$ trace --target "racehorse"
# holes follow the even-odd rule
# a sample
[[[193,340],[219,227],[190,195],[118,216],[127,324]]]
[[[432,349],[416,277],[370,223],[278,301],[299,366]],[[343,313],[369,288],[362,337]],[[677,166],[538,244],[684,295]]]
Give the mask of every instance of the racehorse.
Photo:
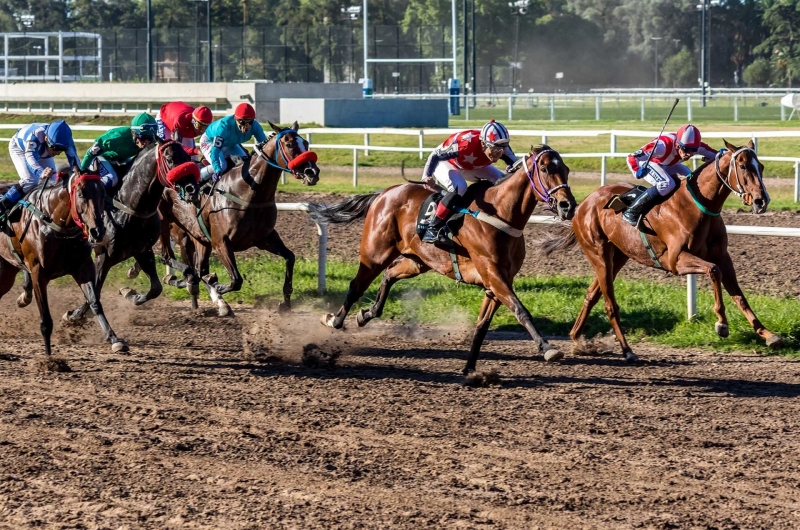
[[[484,182],[470,186],[462,202],[477,216],[465,215],[463,225],[453,239],[454,247],[436,246],[422,242],[417,232],[417,219],[422,205],[431,194],[427,187],[419,184],[404,184],[371,194],[359,195],[334,206],[309,205],[309,212],[315,220],[331,223],[348,223],[366,216],[360,248],[360,264],[356,277],[352,280],[343,305],[337,313],[322,315],[323,325],[338,329],[342,328],[346,315],[380,273],[385,271],[376,300],[368,310],[362,309],[357,316],[357,324],[362,327],[371,319],[380,316],[391,288],[398,280],[414,277],[431,270],[448,277],[483,287],[485,292],[467,363],[464,372],[474,371],[482,344],[494,314],[503,303],[532,336],[539,352],[549,361],[559,360],[564,355],[545,341],[535,328],[530,314],[515,294],[512,285],[525,257],[525,247],[522,232],[538,201],[545,203],[562,219],[572,219],[576,204],[568,184],[569,169],[557,152],[545,145],[534,148],[513,168],[513,172],[494,185]]]
[[[620,324],[619,307],[615,299],[613,284],[615,277],[628,260],[632,259],[646,266],[660,268],[677,275],[707,274],[713,285],[717,322],[714,330],[723,339],[730,334],[722,298],[722,285],[758,334],[771,348],[782,345],[783,339],[767,330],[753,312],[739,286],[732,260],[728,252],[727,232],[720,214],[726,199],[734,192],[756,214],[765,213],[770,198],[762,179],[763,166],[758,160],[751,140],[746,147],[737,147],[725,141],[727,151],[699,168],[683,182],[669,199],[654,208],[647,216],[647,225],[641,233],[607,207],[614,196],[630,192],[632,185],[623,183],[604,186],[591,193],[578,208],[571,226],[557,227],[550,239],[542,240],[542,251],[547,254],[579,244],[597,274],[586,295],[582,309],[570,333],[571,338],[577,341],[583,331],[588,315],[603,294],[607,314],[627,361],[639,360],[624,337]]]
[[[212,185],[206,185],[199,209],[178,199],[174,191],[167,190],[158,208],[163,222],[161,234],[162,260],[169,266],[181,271],[189,283],[187,287],[192,296],[192,307],[197,308],[197,282],[201,277],[212,299],[218,306],[219,316],[231,314],[231,307],[221,298],[224,293],[240,290],[243,280],[236,263],[235,253],[254,247],[279,255],[285,260],[286,271],[283,289],[284,299],[278,309],[285,312],[291,309],[292,280],[295,256],[284,244],[275,228],[277,217],[275,194],[281,172],[289,172],[308,186],[315,186],[319,179],[316,153],[308,150],[308,142],[297,134],[299,127],[296,121],[291,128],[280,128],[269,122],[274,132],[264,145],[256,145],[255,154],[245,160],[243,164],[233,168]],[[209,260],[213,248],[231,278],[231,284],[217,284],[216,275],[209,275]],[[182,263],[176,260],[170,244],[170,225],[174,240],[181,248]],[[173,278],[167,277],[164,282],[180,286]]]
[[[69,173],[61,173],[59,182],[53,187],[46,188],[52,181],[46,181],[21,202],[19,218],[9,222],[6,232],[0,235],[6,242],[0,246],[0,296],[6,294],[14,284],[16,274],[21,270],[28,273],[39,311],[46,355],[51,355],[51,337],[53,325],[47,298],[47,285],[51,280],[70,274],[82,289],[88,305],[97,319],[114,352],[127,351],[127,344],[115,335],[104,314],[99,295],[99,289],[95,287],[95,271],[91,256],[92,246],[104,238],[106,229],[103,223],[105,192],[99,176],[94,174],[80,175],[76,168],[72,177],[68,178]]]
[[[138,294],[132,289],[123,288],[119,291],[133,304],[139,305],[159,296],[163,289],[157,273],[154,254],[152,248],[160,235],[160,222],[156,211],[165,188],[175,190],[186,201],[196,201],[198,192],[199,170],[180,144],[174,140],[162,141],[157,138],[157,143],[147,147],[138,155],[115,197],[106,201],[105,235],[95,243],[96,292],[99,297],[109,270],[115,265],[132,257],[136,260],[136,269],[143,270],[150,280],[150,288],[146,294]],[[64,315],[64,321],[75,321],[83,318],[89,306],[85,302],[82,306]],[[128,277],[136,277],[129,271]]]

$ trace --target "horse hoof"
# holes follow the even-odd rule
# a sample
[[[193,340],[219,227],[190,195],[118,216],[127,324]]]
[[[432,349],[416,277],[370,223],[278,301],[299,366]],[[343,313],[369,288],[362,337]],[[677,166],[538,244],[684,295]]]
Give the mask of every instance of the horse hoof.
[[[128,352],[129,348],[126,342],[125,341],[120,339],[116,342],[113,343],[111,347],[113,353],[121,353]]]
[[[767,346],[771,348],[775,348],[782,347],[784,343],[784,341],[782,337],[778,335],[771,335],[766,341]]]
[[[727,324],[719,323],[715,323],[715,332],[722,338],[727,338],[729,335],[729,327]]]
[[[279,303],[277,310],[278,314],[281,315],[285,316],[286,315],[290,315],[292,311],[291,308],[291,303],[288,303],[284,301],[284,302]]]
[[[162,278],[162,282],[164,285],[175,286],[175,284],[178,280],[178,279],[175,275],[171,274],[167,274]]]
[[[222,303],[218,308],[218,315],[221,317],[233,316],[233,313],[230,307],[226,302],[222,302]]]
[[[25,292],[23,292],[17,299],[17,304],[19,308],[23,308],[27,306],[31,303],[32,299],[32,297],[29,293]]]
[[[73,322],[70,316],[72,312],[68,311],[64,313],[62,317],[62,322],[69,324],[70,324]]]
[[[139,269],[135,267],[131,267],[126,271],[126,275],[128,279],[134,279],[138,277],[140,272],[140,270]]]
[[[357,323],[359,327],[363,327],[368,323],[370,319],[367,318],[368,310],[362,309],[357,313],[356,318]]]
[[[133,289],[125,287],[120,289],[119,290],[119,294],[123,296],[124,298],[129,299],[137,295],[137,292]]]
[[[635,354],[634,353],[629,351],[625,353],[625,360],[630,363],[637,362],[639,361],[639,357]]]
[[[334,323],[335,315],[330,313],[326,313],[328,314],[323,314],[321,318],[321,323],[327,327],[334,328],[335,328]]]
[[[548,362],[556,362],[561,360],[566,356],[562,351],[555,349],[548,349],[544,354],[544,360]]]

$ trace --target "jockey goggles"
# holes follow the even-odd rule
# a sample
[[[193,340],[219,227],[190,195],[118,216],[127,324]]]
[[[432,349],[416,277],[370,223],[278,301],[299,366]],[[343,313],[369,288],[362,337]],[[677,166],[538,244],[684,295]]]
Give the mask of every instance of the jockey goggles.
[[[210,125],[207,123],[205,123],[199,120],[193,116],[192,119],[192,124],[195,129],[197,129],[200,127],[206,127],[206,128]]]
[[[253,119],[241,118],[242,119],[237,118],[236,121],[238,125],[244,126],[248,126],[248,127],[252,125],[254,120]]]
[[[691,154],[695,154],[698,150],[698,148],[696,147],[690,147],[685,145],[681,143],[678,143],[678,145],[681,149],[687,153]]]
[[[46,137],[46,143],[48,147],[54,151],[59,152],[63,152],[67,150],[67,146],[66,146],[52,142],[49,137]]]

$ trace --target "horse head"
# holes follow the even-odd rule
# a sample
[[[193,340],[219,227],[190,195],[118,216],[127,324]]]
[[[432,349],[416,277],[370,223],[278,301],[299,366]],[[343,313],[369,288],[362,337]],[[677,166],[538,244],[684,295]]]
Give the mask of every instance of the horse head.
[[[762,178],[764,165],[759,162],[751,139],[745,147],[736,147],[724,139],[725,146],[729,151],[720,157],[717,169],[717,175],[727,187],[737,195],[741,197],[744,204],[751,206],[753,213],[758,214],[764,213],[767,209],[770,199]],[[727,177],[719,169],[719,165],[723,165],[725,156],[729,156]]]
[[[310,151],[308,142],[298,134],[299,126],[295,121],[291,128],[281,128],[268,121],[268,123],[275,133],[272,156],[263,151],[270,149],[269,143],[263,148],[262,153],[268,159],[273,158],[276,164],[285,171],[291,172],[296,179],[302,179],[304,186],[314,186],[318,183],[320,170],[316,163],[318,159],[317,155],[314,151]]]
[[[200,175],[199,168],[179,142],[172,140],[164,141],[157,137],[156,155],[158,179],[167,187],[174,189],[182,200],[198,205],[199,203]]]
[[[524,161],[526,171],[532,188],[536,196],[558,215],[561,220],[569,220],[573,218],[577,204],[568,184],[569,168],[564,162],[559,153],[546,145],[531,147],[530,155]]]
[[[81,229],[93,246],[103,240],[106,231],[103,219],[105,208],[105,189],[99,175],[89,173],[81,175],[77,168],[69,179],[65,180],[70,208],[70,214],[73,222]]]

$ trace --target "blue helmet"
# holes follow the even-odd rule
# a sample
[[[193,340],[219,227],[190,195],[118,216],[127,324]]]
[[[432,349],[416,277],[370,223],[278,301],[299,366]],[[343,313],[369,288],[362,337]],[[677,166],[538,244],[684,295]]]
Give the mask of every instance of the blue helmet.
[[[47,137],[47,143],[49,147],[57,150],[66,151],[73,141],[71,129],[63,119],[52,123],[48,126],[45,133]]]

